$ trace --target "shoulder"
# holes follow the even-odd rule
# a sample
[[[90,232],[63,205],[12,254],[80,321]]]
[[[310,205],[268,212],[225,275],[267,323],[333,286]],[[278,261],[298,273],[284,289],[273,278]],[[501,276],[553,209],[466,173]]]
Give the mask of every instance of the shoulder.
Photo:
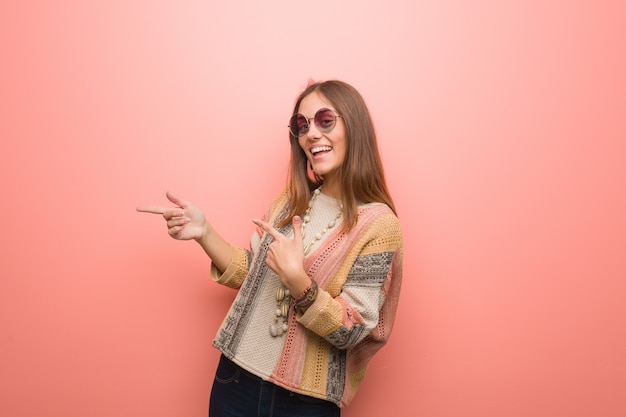
[[[393,247],[402,247],[402,233],[400,221],[393,211],[386,204],[380,203],[369,203],[359,206],[358,212],[358,219],[356,227],[366,234],[370,235],[372,239],[381,240],[385,241]]]
[[[290,194],[288,189],[284,189],[279,195],[274,198],[270,206],[268,217],[271,220],[275,220],[280,214],[288,205],[290,200]]]
[[[390,207],[383,203],[367,203],[358,206],[358,214],[359,222],[363,222],[372,227],[383,227],[387,226],[394,229],[400,229],[400,223],[398,218]]]
[[[272,208],[276,207],[280,207],[286,205],[289,201],[290,197],[290,193],[288,189],[284,189],[279,195],[275,197],[272,203]]]

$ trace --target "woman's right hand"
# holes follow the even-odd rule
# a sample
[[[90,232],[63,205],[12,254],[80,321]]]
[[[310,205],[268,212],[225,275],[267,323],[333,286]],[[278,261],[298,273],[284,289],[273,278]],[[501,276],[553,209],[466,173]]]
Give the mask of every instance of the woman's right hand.
[[[180,240],[189,240],[193,239],[197,240],[204,238],[209,228],[209,226],[203,213],[200,209],[189,202],[181,199],[175,196],[171,193],[167,191],[166,196],[177,207],[151,206],[140,206],[135,210],[142,212],[162,215],[166,222],[168,229],[168,233],[172,238]]]

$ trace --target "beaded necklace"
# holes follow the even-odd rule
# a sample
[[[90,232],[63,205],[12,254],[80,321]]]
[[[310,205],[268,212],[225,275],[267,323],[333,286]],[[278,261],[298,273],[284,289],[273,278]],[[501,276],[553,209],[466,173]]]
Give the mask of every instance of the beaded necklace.
[[[288,330],[288,317],[290,305],[290,294],[289,290],[281,285],[276,292],[276,301],[277,303],[274,320],[269,329],[270,333],[273,337],[281,336]],[[334,227],[341,216],[343,209],[343,205],[340,205],[340,209],[336,216],[318,233],[317,233],[309,243],[304,246],[304,254],[307,255],[315,243],[320,240],[326,232]],[[310,201],[302,219],[302,226],[301,233],[303,241],[306,238],[305,231],[306,226],[311,220],[310,214],[315,201],[318,196],[321,192],[321,186],[313,191]]]

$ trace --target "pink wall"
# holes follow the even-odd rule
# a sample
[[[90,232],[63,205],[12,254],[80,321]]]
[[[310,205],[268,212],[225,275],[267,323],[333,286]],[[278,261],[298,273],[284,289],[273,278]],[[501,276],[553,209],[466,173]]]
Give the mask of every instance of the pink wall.
[[[208,282],[208,262],[196,244],[170,240],[160,219],[134,212],[136,204],[164,202],[167,189],[199,204],[228,239],[245,245],[254,225],[248,220],[264,211],[272,196],[282,188],[288,159],[286,123],[295,96],[309,79],[341,78],[361,89],[374,114],[389,178],[405,230],[405,279],[396,330],[390,343],[373,362],[362,390],[344,416],[511,417],[544,416],[626,416],[626,82],[624,7],[617,1],[388,1],[369,5],[361,0],[180,2],[110,1],[5,2],[0,8],[0,159],[3,220],[0,227],[0,415],[14,417],[204,416],[218,353],[210,344],[233,294]]]

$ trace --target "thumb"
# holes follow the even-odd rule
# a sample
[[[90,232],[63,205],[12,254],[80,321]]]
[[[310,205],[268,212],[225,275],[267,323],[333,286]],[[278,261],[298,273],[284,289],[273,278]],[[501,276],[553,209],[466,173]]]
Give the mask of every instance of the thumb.
[[[298,242],[302,242],[302,220],[300,216],[294,216],[292,219],[292,227],[294,235],[294,241]]]
[[[184,200],[179,198],[172,193],[168,191],[167,190],[166,195],[167,199],[178,206],[182,208],[186,208],[190,203]]]

